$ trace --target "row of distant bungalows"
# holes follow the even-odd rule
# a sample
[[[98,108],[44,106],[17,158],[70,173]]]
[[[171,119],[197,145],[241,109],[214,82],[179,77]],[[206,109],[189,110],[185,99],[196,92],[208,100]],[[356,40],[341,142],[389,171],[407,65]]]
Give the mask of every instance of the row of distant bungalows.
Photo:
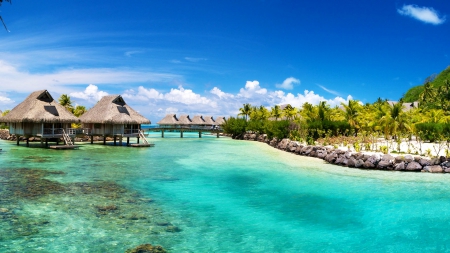
[[[6,115],[0,118],[0,122],[8,124],[11,135],[22,136],[27,138],[35,136],[47,139],[61,138],[65,134],[73,138],[78,134],[93,136],[116,137],[140,137],[141,124],[150,124],[150,121],[127,105],[124,100],[120,95],[113,95],[105,96],[93,107],[78,118],[63,106],[56,102],[47,90],[40,90],[32,93],[21,103],[14,108]],[[71,128],[71,123],[81,124],[82,128]]]
[[[175,114],[167,114],[164,118],[157,123],[160,127],[165,128],[163,127],[172,128],[200,128],[204,127],[205,128],[218,127],[222,125],[225,121],[225,117],[217,117],[215,120],[212,116],[208,116],[196,115],[191,119],[189,115],[182,115],[178,118]]]

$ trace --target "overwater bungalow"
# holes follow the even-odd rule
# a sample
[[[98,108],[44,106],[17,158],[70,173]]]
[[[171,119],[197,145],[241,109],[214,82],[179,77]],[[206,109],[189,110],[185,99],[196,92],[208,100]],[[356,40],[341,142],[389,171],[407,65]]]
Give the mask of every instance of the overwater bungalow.
[[[127,144],[129,144],[129,137],[136,137],[139,144],[139,138],[143,139],[144,143],[148,144],[141,129],[141,124],[150,124],[151,122],[128,105],[120,95],[111,95],[107,96],[104,96],[99,102],[80,117],[82,123],[86,133],[91,136],[91,144],[93,141],[93,136],[103,136],[103,144],[106,144],[106,137],[114,137],[114,144],[116,144],[116,138],[119,138],[120,145],[123,137],[127,137]]]
[[[205,124],[205,120],[204,120],[202,115],[197,115],[193,117],[191,123],[192,126],[204,126]]]
[[[219,126],[220,126],[225,123],[225,117],[219,116],[221,117],[217,117],[215,120],[215,124]]]
[[[19,145],[20,136],[25,137],[28,146],[28,141],[30,137],[41,137],[41,145],[44,139],[47,145],[48,140],[59,142],[60,138],[64,138],[66,145],[73,145],[72,140],[76,134],[75,129],[71,128],[71,123],[78,123],[81,121],[65,108],[55,101],[47,90],[40,90],[32,93],[21,103],[14,108],[6,115],[0,118],[0,121],[8,124],[10,134],[17,136],[17,145]]]
[[[216,124],[212,116],[204,116],[203,118],[205,122],[204,125],[207,126],[212,126],[216,125]]]
[[[158,122],[156,123],[162,127],[176,127],[180,125],[179,120],[177,118],[175,114],[167,114],[165,117]]]
[[[189,115],[181,115],[178,120],[180,125],[182,126],[180,127],[186,128],[190,127],[192,123],[192,120],[191,120]]]

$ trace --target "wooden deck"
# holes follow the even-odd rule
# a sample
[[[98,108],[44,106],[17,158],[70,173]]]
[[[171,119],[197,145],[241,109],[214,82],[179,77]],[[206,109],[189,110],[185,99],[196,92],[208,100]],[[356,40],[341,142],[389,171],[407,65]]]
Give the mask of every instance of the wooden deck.
[[[49,146],[49,148],[59,150],[68,150],[79,149],[79,146],[75,145],[51,145],[53,146]]]
[[[169,132],[179,132],[180,134],[180,138],[183,138],[183,133],[186,132],[197,132],[199,136],[199,138],[201,138],[203,133],[209,133],[213,135],[216,135],[218,139],[221,133],[223,133],[223,129],[212,129],[209,127],[197,127],[199,128],[193,127],[181,127],[175,126],[177,127],[154,127],[145,129],[146,131],[157,132],[161,132],[161,137],[164,138],[164,134],[166,131]]]

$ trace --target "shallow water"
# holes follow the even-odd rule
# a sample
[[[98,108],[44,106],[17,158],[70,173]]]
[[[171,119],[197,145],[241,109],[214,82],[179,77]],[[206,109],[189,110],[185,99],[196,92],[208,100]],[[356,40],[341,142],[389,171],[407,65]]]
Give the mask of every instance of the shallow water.
[[[182,140],[177,133],[166,133],[164,140],[154,133],[149,140],[157,145],[151,148],[135,148],[82,144],[79,150],[59,151],[39,148],[39,143],[32,143],[31,147],[15,146],[13,142],[0,141],[0,197],[0,252],[122,252],[143,243],[159,244],[171,252],[443,252],[450,251],[450,193],[449,175],[356,170],[328,165],[317,159],[301,157],[274,149],[265,144],[204,136],[200,140],[197,134],[187,135]]]

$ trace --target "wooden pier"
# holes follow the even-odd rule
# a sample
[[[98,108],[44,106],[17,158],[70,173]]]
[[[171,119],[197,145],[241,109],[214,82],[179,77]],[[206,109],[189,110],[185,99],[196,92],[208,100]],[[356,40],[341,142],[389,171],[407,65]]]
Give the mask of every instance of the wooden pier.
[[[209,133],[216,134],[216,137],[219,138],[220,134],[224,132],[222,129],[212,129],[207,127],[205,128],[199,128],[179,127],[154,127],[156,128],[151,128],[145,129],[146,131],[157,132],[161,132],[161,137],[164,138],[164,134],[166,131],[169,132],[179,132],[180,134],[180,138],[184,138],[184,132],[197,132],[200,139],[201,137],[202,139],[202,133],[206,133],[205,132]]]

